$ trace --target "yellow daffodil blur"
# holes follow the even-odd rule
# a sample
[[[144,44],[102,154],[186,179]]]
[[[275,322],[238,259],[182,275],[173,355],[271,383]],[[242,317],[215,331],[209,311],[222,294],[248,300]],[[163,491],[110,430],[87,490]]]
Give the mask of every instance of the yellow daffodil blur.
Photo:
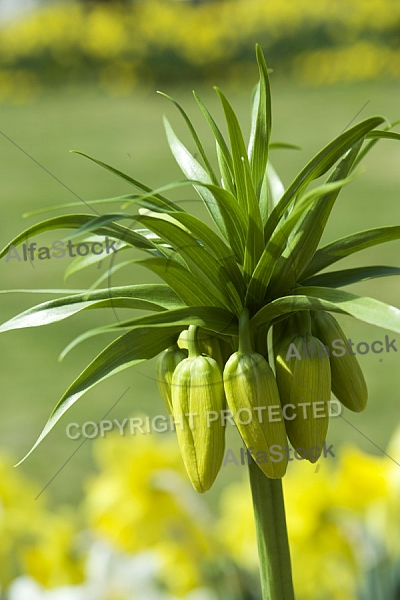
[[[183,78],[209,78],[218,72],[235,79],[252,70],[254,42],[260,43],[270,64],[279,75],[291,75],[311,85],[364,80],[396,79],[400,73],[400,51],[398,25],[400,18],[400,3],[396,0],[319,0],[281,0],[274,2],[259,0],[223,0],[216,2],[175,2],[168,0],[149,0],[121,5],[117,3],[79,3],[73,0],[52,3],[4,24],[0,29],[0,100],[24,104],[37,97],[42,84],[84,80],[98,83],[101,89],[113,95],[128,95],[140,83],[169,82]]]
[[[223,489],[219,502],[219,510],[211,510],[206,500],[195,493],[187,480],[175,438],[166,434],[162,436],[120,436],[112,434],[93,443],[97,472],[88,479],[81,506],[50,509],[45,494],[35,501],[39,488],[20,474],[5,457],[0,459],[0,590],[9,590],[11,600],[28,591],[33,600],[52,597],[45,590],[66,589],[71,600],[82,598],[90,592],[95,600],[106,598],[131,599],[129,581],[121,578],[123,573],[141,571],[144,598],[155,592],[160,599],[218,599],[215,589],[239,599],[246,599],[246,590],[257,581],[257,551],[250,490],[247,480],[231,483]],[[392,438],[386,455],[379,456],[366,453],[352,446],[343,447],[336,463],[321,460],[317,467],[300,460],[292,464],[284,481],[287,515],[295,584],[299,600],[354,600],[365,582],[366,575],[381,565],[396,564],[400,557],[400,468],[397,463],[400,447],[400,429]]]

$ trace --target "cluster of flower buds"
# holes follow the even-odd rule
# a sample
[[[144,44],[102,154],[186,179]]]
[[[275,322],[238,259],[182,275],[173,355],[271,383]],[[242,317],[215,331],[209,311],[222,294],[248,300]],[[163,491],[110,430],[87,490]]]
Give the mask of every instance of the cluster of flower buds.
[[[349,409],[358,412],[365,408],[367,400],[367,387],[356,357],[352,354],[336,356],[328,351],[333,341],[346,338],[337,321],[325,311],[303,311],[294,313],[273,326],[273,347],[275,374],[264,356],[253,350],[247,311],[240,318],[238,350],[232,354],[230,345],[217,336],[199,334],[199,327],[191,326],[180,334],[177,343],[159,356],[156,368],[159,389],[168,411],[174,418],[178,440],[184,464],[194,488],[201,493],[210,489],[221,467],[225,449],[225,428],[222,418],[208,419],[210,413],[221,415],[228,407],[248,452],[264,455],[264,459],[256,462],[268,478],[280,478],[285,475],[289,456],[282,451],[287,445],[287,438],[301,457],[313,463],[319,459],[326,439],[329,422],[329,402],[332,391],[340,402]],[[292,406],[295,418],[284,418],[286,405]],[[244,420],[238,417],[244,410],[249,417]],[[299,410],[302,405],[311,407],[310,411]],[[274,419],[267,418],[273,408]],[[192,415],[196,415],[196,423],[192,422]]]

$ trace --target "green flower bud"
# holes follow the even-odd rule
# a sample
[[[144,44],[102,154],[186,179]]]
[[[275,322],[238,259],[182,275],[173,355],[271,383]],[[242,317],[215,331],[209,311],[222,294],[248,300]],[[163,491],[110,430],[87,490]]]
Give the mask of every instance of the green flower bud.
[[[287,439],[277,385],[271,367],[262,355],[252,351],[248,331],[248,326],[245,313],[241,321],[241,326],[239,342],[239,351],[234,353],[226,363],[224,371],[224,387],[228,405],[232,413],[239,432],[245,444],[266,476],[273,479],[283,477],[286,471],[288,459],[286,452]]]
[[[222,359],[222,371],[223,369],[225,364],[230,357],[232,353],[234,348],[231,340],[232,339],[228,337],[224,339],[219,337],[218,342],[220,347]]]
[[[328,313],[323,311],[315,311],[312,316],[313,328],[316,334],[329,349],[331,354],[329,358],[332,374],[332,391],[338,400],[347,408],[355,412],[362,412],[366,407],[368,396],[368,392],[366,383],[360,366],[355,355],[350,354],[345,334],[334,317]],[[333,343],[338,340],[344,341],[342,344]]]
[[[222,373],[218,363],[210,356],[201,356],[196,338],[196,328],[191,326],[189,330],[189,357],[179,363],[173,374],[172,381],[172,406],[179,446],[185,467],[193,486],[198,493],[203,493],[211,487],[221,467],[225,448],[225,431],[221,419],[221,412],[225,406]],[[214,419],[215,412],[219,418]]]
[[[295,317],[291,312],[286,317],[278,321],[273,325],[272,330],[272,345],[274,360],[274,364],[276,365],[277,356],[281,345],[284,340],[289,337],[293,337],[297,335],[299,331]]]
[[[202,330],[200,330],[197,335],[197,340],[200,352],[209,356],[216,360],[222,371],[224,364],[220,343],[216,335]],[[188,340],[189,330],[183,330],[178,339],[178,344],[181,349],[188,349]]]
[[[168,413],[172,415],[172,408],[171,387],[173,372],[178,364],[187,357],[186,351],[182,350],[176,345],[174,345],[161,353],[158,358],[156,364],[156,378],[159,391],[166,407]]]
[[[276,367],[276,375],[281,402],[284,409],[286,430],[292,446],[297,450],[299,455],[313,463],[317,461],[321,453],[327,433],[329,422],[329,405],[331,386],[331,375],[329,359],[324,346],[319,339],[307,333],[300,335],[292,336],[283,341],[277,354]],[[285,405],[292,405],[289,412]]]

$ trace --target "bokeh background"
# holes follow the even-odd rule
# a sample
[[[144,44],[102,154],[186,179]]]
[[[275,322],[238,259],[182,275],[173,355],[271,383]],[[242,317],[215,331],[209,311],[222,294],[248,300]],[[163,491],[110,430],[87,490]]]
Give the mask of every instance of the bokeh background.
[[[115,196],[131,192],[132,187],[69,151],[76,148],[103,160],[156,188],[181,176],[166,144],[161,118],[165,112],[188,145],[190,139],[173,106],[155,92],[160,89],[177,98],[197,125],[206,149],[213,154],[212,138],[190,92],[194,88],[222,125],[222,114],[212,85],[219,85],[228,95],[248,136],[251,92],[257,77],[253,45],[260,42],[272,73],[274,140],[298,144],[303,151],[276,150],[271,160],[286,185],[318,149],[354,120],[380,113],[393,120],[400,117],[400,4],[394,0],[302,0],[172,1],[68,1],[0,0],[0,99],[1,245],[41,217],[22,218],[25,212],[55,204]],[[56,359],[67,343],[88,327],[112,322],[124,312],[94,311],[48,327],[1,334],[2,395],[0,429],[0,597],[21,600],[185,598],[189,600],[259,599],[255,540],[245,466],[224,466],[213,490],[204,497],[196,498],[187,485],[174,436],[168,433],[119,437],[116,431],[94,441],[70,440],[65,433],[69,422],[99,421],[127,388],[131,387],[107,418],[117,419],[165,413],[154,380],[154,362],[124,372],[93,389],[78,403],[25,463],[14,470],[11,465],[30,448],[62,392],[104,345],[104,338],[86,341],[60,362]],[[332,419],[329,437],[337,455],[316,465],[292,464],[285,482],[295,579],[299,600],[399,599],[399,485],[400,461],[398,387],[399,351],[359,357],[370,389],[370,405],[361,416],[343,412],[343,418]],[[341,193],[325,235],[325,241],[359,230],[399,222],[400,149],[394,141],[380,141],[365,162],[366,172]],[[86,288],[107,271],[108,261],[64,280],[70,258],[38,263],[0,262],[1,289]],[[395,277],[355,285],[347,288],[399,306],[400,283]],[[392,242],[347,259],[346,266],[374,264],[398,265],[399,242]],[[47,294],[0,294],[1,322],[33,304],[54,297]],[[344,318],[340,321],[350,339],[370,343],[391,333]],[[137,267],[114,277],[113,284],[151,279]],[[194,198],[181,191],[173,196],[202,214]],[[237,451],[241,445],[232,427],[228,430],[228,446]],[[75,454],[36,501],[36,497],[76,450]],[[51,245],[54,235],[42,235],[43,245]]]

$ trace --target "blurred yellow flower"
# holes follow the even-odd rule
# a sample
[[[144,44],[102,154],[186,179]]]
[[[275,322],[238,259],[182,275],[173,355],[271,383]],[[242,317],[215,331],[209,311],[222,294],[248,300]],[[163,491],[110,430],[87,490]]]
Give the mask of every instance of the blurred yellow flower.
[[[354,447],[346,446],[341,452],[340,468],[336,473],[333,492],[336,503],[341,507],[348,508],[356,511],[364,509],[373,502],[388,496],[389,487],[389,483],[388,479],[391,468],[390,464],[380,457],[370,455],[365,453]]]
[[[62,515],[48,514],[42,517],[36,524],[40,531],[34,546],[27,549],[23,556],[24,572],[30,575],[38,582],[47,587],[55,587],[63,585],[79,583],[83,578],[83,555],[76,545],[77,527],[76,520],[71,513]]]
[[[126,438],[114,435],[98,442],[94,447],[96,460],[101,472],[89,482],[87,490],[86,511],[89,524],[96,533],[111,542],[115,547],[131,553],[153,548],[162,555],[164,576],[172,593],[182,595],[202,582],[202,565],[216,554],[216,545],[213,535],[210,517],[195,493],[188,484],[176,440],[173,436],[157,441],[151,436],[130,437]]]
[[[218,528],[218,534],[225,544],[235,561],[246,568],[253,570],[257,568],[258,564],[258,556],[256,544],[256,537],[251,493],[248,481],[239,483],[233,483],[226,488],[221,496],[220,509],[221,516]]]
[[[37,589],[37,599],[47,596],[46,589],[67,586],[71,597],[83,598],[94,585],[100,598],[105,585],[110,598],[126,597],[130,584],[127,580],[121,588],[118,574],[146,570],[143,585],[154,591],[160,589],[160,598],[196,598],[196,590],[205,589],[204,599],[213,587],[213,577],[224,577],[224,560],[250,573],[257,573],[258,559],[250,488],[248,482],[235,482],[225,488],[220,499],[219,520],[210,514],[202,498],[193,491],[187,480],[175,436],[167,434],[123,437],[113,434],[94,442],[93,448],[98,472],[89,479],[83,507],[49,511],[44,494],[35,500],[40,489],[13,468],[10,460],[0,456],[0,586],[5,589],[14,580],[18,589]],[[321,461],[318,468],[304,461],[293,463],[283,481],[295,587],[298,600],[354,600],[366,571],[374,566],[376,559],[398,561],[400,554],[400,466],[400,428],[389,443],[388,456],[373,456],[349,445],[342,449],[335,464]],[[30,578],[15,579],[22,574]]]
[[[46,507],[45,495],[41,495],[36,501],[40,488],[32,483],[13,467],[10,459],[0,455],[0,587],[6,587],[18,574],[27,573],[45,585],[51,587],[82,580],[82,561],[74,547],[74,538],[77,532],[76,516],[73,520],[69,514],[50,512]]]
[[[0,28],[0,70],[25,70],[43,83],[58,77],[59,81],[74,78],[100,82],[100,87],[112,95],[129,94],[137,78],[144,77],[148,80],[177,78],[178,74],[207,78],[215,66],[227,76],[240,70],[246,74],[249,53],[257,40],[263,45],[268,61],[279,75],[289,73],[311,85],[328,85],[343,81],[356,81],[398,77],[400,73],[400,52],[398,46],[398,23],[400,19],[400,3],[396,0],[319,0],[282,0],[275,2],[260,0],[222,0],[218,2],[172,2],[168,0],[149,0],[121,5],[117,3],[83,5],[75,0],[63,1],[41,7]],[[4,90],[0,94],[0,101],[21,101],[21,93],[14,94],[6,80]],[[24,95],[24,102],[34,99],[34,94]]]
[[[400,468],[389,458],[373,456],[347,445],[340,453],[340,459],[335,468],[322,461],[318,469],[304,461],[292,465],[283,481],[289,538],[291,546],[293,573],[296,594],[300,600],[316,600],[322,598],[333,600],[354,600],[364,572],[369,568],[368,551],[364,546],[367,539],[373,548],[377,543],[398,560],[400,552]],[[220,535],[234,559],[249,569],[256,570],[258,562],[250,492],[248,482],[232,484],[224,490],[221,500],[221,518],[219,526]],[[394,457],[400,455],[400,428],[389,447]]]

